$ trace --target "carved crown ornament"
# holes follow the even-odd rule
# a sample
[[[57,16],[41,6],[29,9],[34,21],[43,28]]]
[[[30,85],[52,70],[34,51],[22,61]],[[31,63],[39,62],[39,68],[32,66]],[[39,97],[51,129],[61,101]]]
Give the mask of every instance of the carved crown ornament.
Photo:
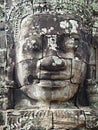
[[[16,39],[20,26],[21,23],[24,18],[29,15],[34,14],[32,15],[39,14],[51,13],[54,14],[56,13],[61,14],[68,14],[67,16],[67,20],[68,19],[72,18],[77,20],[78,21],[83,25],[82,29],[87,33],[91,31],[94,22],[93,15],[93,11],[92,7],[84,2],[80,2],[76,0],[75,1],[67,0],[69,1],[63,0],[50,0],[52,1],[46,0],[19,0],[18,2],[14,0],[10,0],[12,3],[12,5],[8,12],[6,17],[6,21],[10,21],[12,28],[12,29],[14,32],[15,39],[14,40]],[[5,4],[6,10],[7,12],[7,1],[5,0]]]

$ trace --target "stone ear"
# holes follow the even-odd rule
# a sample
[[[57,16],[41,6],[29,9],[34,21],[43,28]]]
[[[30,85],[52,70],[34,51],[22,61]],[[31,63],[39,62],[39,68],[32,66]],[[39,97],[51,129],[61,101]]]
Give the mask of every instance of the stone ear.
[[[94,35],[92,38],[92,42],[94,46],[94,47],[98,48],[98,36]]]
[[[7,76],[8,80],[13,81],[14,80],[13,76],[14,78],[15,65],[15,49],[14,45],[10,45],[9,49],[8,47],[7,56]]]
[[[9,67],[8,65],[7,74],[8,80],[14,80],[14,77],[13,79],[15,68],[14,63],[12,63],[12,65],[11,63]]]

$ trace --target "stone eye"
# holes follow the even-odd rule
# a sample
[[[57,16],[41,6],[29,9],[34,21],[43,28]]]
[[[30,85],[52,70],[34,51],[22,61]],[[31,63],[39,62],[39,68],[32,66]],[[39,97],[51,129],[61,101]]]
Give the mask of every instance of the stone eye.
[[[33,75],[29,75],[27,78],[29,83],[31,83],[29,84],[33,83],[33,78],[34,80]]]
[[[57,36],[57,40],[56,45],[57,43],[57,49],[60,51],[65,52],[65,34],[62,34]]]
[[[74,38],[74,46],[75,50],[78,48],[80,43],[79,38]]]
[[[33,43],[32,46],[32,51],[39,51],[40,49],[40,48],[37,43]]]
[[[76,42],[79,42],[79,38],[74,38],[75,43]]]
[[[29,41],[27,42],[25,42],[23,46],[23,51],[27,51],[30,50],[31,46],[30,44],[31,44]]]
[[[30,40],[26,42],[25,42],[23,46],[23,51],[28,52],[35,51],[35,52],[40,50],[40,48],[39,43],[35,40],[30,41]]]

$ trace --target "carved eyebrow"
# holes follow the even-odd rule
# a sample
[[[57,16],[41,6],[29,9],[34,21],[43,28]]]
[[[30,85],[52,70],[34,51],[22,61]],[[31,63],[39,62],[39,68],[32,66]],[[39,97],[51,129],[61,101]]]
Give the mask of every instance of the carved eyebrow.
[[[70,36],[69,32],[68,34],[64,33],[58,35],[57,33],[57,39],[60,39],[58,38],[62,39],[63,37],[63,39],[67,37],[71,37]]]
[[[72,37],[74,37],[79,38],[79,34],[77,33],[73,33],[69,35]]]
[[[16,66],[21,63],[27,61],[33,61],[37,59],[34,58],[27,58],[29,59],[25,59],[15,63],[15,67]]]

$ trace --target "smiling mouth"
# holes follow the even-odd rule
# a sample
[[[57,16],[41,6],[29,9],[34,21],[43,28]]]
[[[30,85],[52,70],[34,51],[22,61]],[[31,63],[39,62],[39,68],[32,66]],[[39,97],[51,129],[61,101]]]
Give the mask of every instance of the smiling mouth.
[[[51,81],[60,80],[68,80],[72,78],[73,77],[70,71],[68,72],[64,71],[54,72],[48,72],[44,71],[42,72],[38,72],[37,75],[38,79],[41,80],[53,80]]]
[[[72,75],[70,71],[69,72],[63,71],[57,71],[59,72],[51,71],[40,71],[42,72],[38,72],[37,75],[38,79],[38,83],[34,85],[40,86],[39,87],[52,90],[52,91],[57,89],[66,88],[64,87],[68,86],[69,83],[71,78],[72,78]]]
[[[65,88],[69,83],[71,81],[67,80],[50,80],[52,79],[44,80],[43,79],[39,80],[39,83],[34,84],[37,85],[39,87],[48,89],[53,90]]]

